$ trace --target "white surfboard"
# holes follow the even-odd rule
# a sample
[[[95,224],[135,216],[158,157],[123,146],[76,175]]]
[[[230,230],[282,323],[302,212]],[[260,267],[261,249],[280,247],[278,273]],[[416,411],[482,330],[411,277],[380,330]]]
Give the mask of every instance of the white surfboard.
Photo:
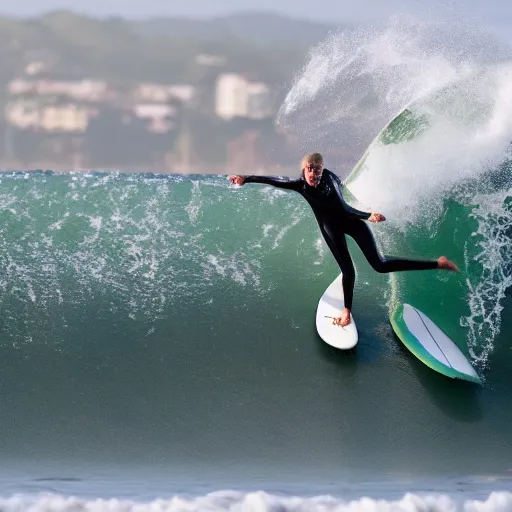
[[[418,309],[408,304],[400,304],[390,317],[394,331],[407,348],[417,357],[428,366],[434,370],[446,376],[470,381],[481,384],[481,380],[467,358],[455,343],[428,317]]]
[[[353,318],[351,315],[351,321],[348,326],[343,327],[333,324],[335,318],[339,317],[341,311],[344,307],[344,296],[342,286],[342,275],[340,274],[330,285],[319,300],[316,316],[316,326],[319,336],[328,344],[339,349],[351,349],[358,343],[358,332]]]

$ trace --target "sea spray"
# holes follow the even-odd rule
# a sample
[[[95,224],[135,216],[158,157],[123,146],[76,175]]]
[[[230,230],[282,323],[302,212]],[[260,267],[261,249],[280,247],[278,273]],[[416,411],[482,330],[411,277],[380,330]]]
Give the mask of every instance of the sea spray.
[[[512,50],[489,34],[471,25],[418,21],[413,18],[395,16],[387,24],[369,26],[332,34],[311,50],[303,67],[299,72],[278,113],[277,122],[283,129],[300,137],[305,146],[337,147],[349,144],[354,150],[362,152],[385,125],[407,105],[492,65],[509,61]]]

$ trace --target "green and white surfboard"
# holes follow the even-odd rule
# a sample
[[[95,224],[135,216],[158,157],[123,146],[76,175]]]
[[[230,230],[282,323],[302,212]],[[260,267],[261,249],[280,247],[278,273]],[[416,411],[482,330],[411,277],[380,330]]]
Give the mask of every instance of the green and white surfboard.
[[[389,318],[396,334],[407,348],[426,365],[432,369],[450,378],[470,381],[478,384],[482,384],[481,380],[467,358],[455,343],[428,317],[416,308],[408,304],[400,304]]]

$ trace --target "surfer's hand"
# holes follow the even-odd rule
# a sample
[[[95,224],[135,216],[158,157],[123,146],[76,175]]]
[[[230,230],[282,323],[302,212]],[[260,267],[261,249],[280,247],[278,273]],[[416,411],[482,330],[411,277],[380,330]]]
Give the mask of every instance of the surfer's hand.
[[[232,175],[228,176],[228,178],[231,183],[238,185],[243,185],[245,181],[245,179],[243,176],[237,175]]]
[[[370,222],[376,223],[384,221],[387,219],[381,214],[376,212],[372,212],[371,216],[368,219],[369,223]]]

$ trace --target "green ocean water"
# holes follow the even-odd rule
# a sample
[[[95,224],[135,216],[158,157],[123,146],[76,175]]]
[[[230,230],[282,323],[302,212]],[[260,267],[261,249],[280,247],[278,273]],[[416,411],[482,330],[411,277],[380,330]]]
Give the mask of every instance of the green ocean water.
[[[212,478],[235,468],[239,480],[267,477],[308,481],[361,471],[376,475],[507,474],[512,448],[510,433],[510,356],[509,296],[501,302],[500,331],[495,337],[480,340],[489,352],[486,367],[479,370],[485,379],[485,387],[453,381],[431,371],[406,350],[393,333],[387,317],[394,287],[388,276],[375,273],[352,244],[358,274],[353,312],[361,335],[357,349],[347,354],[328,347],[317,336],[314,323],[317,301],[338,272],[306,203],[298,196],[260,185],[230,186],[225,176],[169,176],[110,174],[2,173],[0,201],[1,392],[0,451],[6,461],[139,467],[155,464]],[[440,225],[443,235],[418,242],[420,230],[399,240],[401,254],[450,252],[465,272],[464,276],[438,272],[410,275],[403,293],[411,293],[427,313],[440,311],[430,302],[433,288],[442,290],[442,315],[437,318],[463,348],[473,343],[470,328],[459,325],[468,312],[466,278],[478,282],[479,272],[466,265],[460,239],[468,245],[466,252],[479,250],[473,239],[474,224],[463,207],[448,206],[449,223],[458,226],[454,236]],[[381,225],[374,229],[377,240],[390,240]]]

